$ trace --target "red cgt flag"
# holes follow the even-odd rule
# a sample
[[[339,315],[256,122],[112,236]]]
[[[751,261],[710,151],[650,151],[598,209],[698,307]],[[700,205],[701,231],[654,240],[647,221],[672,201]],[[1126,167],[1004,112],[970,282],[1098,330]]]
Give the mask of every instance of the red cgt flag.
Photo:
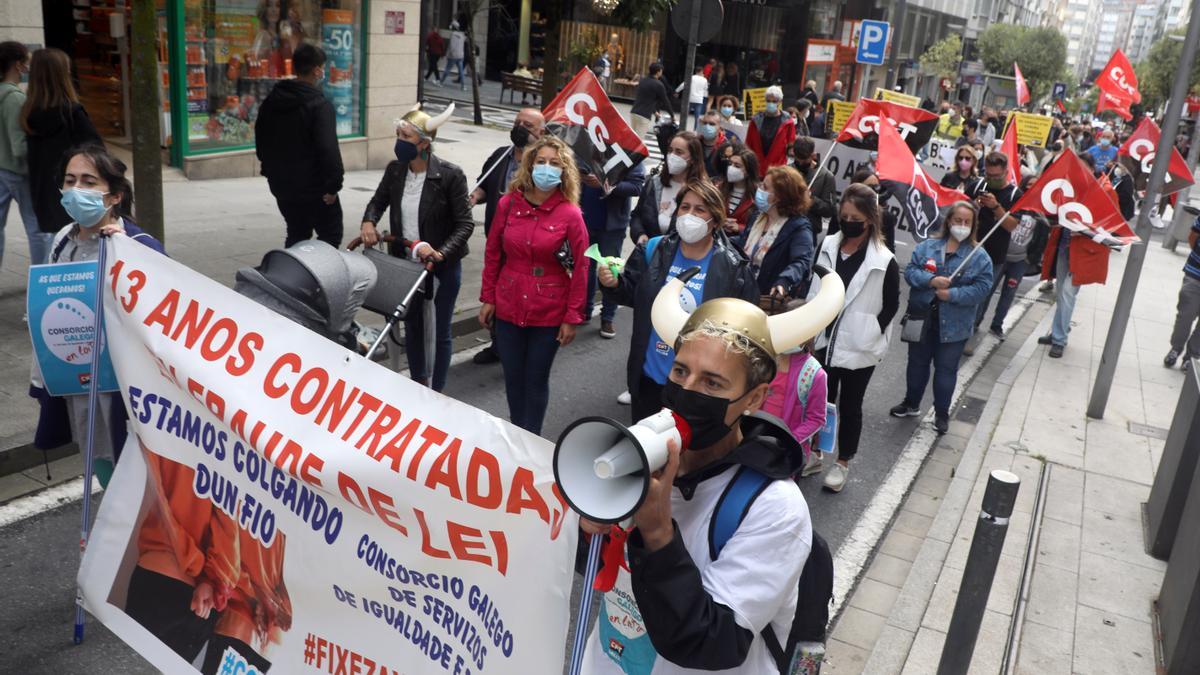
[[[1120,148],[1118,153],[1122,158],[1122,163],[1139,184],[1139,189],[1143,189],[1154,162],[1161,135],[1159,127],[1148,117],[1144,117],[1134,132]],[[1174,193],[1192,184],[1194,180],[1186,162],[1176,148],[1172,147],[1168,171],[1162,190],[1163,195]]]
[[[1013,65],[1015,74],[1016,90],[1018,106],[1023,106],[1029,103],[1031,99],[1027,83],[1018,65],[1015,61]]]
[[[619,182],[628,170],[648,156],[648,150],[642,141],[614,107],[592,71],[585,66],[543,110],[548,130],[560,138],[572,148],[581,169],[608,180],[612,184]]]
[[[1141,103],[1141,98],[1138,88],[1138,81],[1132,66],[1122,51],[1118,48],[1114,53],[1105,67],[1096,80],[1096,85],[1103,91],[1107,92],[1116,98],[1128,101],[1123,108],[1128,108],[1128,103]]]
[[[930,177],[916,159],[891,123],[882,118],[877,126],[878,132],[878,159],[876,165],[876,172],[879,179],[899,200],[914,237],[918,241],[928,238],[932,230],[936,228],[940,219],[939,207],[948,206],[957,201],[970,201],[963,192],[943,187]]]
[[[1000,152],[1008,158],[1007,178],[1010,185],[1019,185],[1020,181],[1020,173],[1018,168],[1020,164],[1020,157],[1017,139],[1017,126],[1019,117],[1014,115],[1012,120],[1005,132],[1001,146]]]
[[[1139,240],[1118,210],[1117,204],[1107,194],[1089,169],[1070,149],[1049,165],[1038,180],[1010,209],[1012,213],[1027,211],[1058,217],[1058,223],[1072,231],[1085,234],[1099,243],[1114,245],[1129,244]]]
[[[1127,121],[1131,120],[1133,116],[1130,107],[1130,99],[1124,99],[1109,92],[1102,89],[1098,92],[1097,113],[1108,110],[1112,111]]]
[[[868,149],[877,149],[877,124],[880,119],[886,119],[893,125],[909,149],[914,153],[927,144],[935,131],[939,119],[937,115],[925,110],[892,102],[870,99],[860,99],[854,110],[836,140],[849,146]]]

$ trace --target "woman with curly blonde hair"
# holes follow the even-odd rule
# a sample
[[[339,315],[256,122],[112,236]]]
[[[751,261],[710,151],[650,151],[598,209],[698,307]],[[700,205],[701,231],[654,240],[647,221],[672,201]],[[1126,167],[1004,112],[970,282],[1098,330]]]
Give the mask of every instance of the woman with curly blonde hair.
[[[573,341],[577,325],[583,323],[589,261],[584,255],[589,239],[579,206],[580,176],[571,149],[557,137],[544,135],[525,149],[507,194],[501,198],[487,239],[479,318],[482,326],[495,329],[495,344],[504,372],[511,423],[534,433],[540,433],[549,398],[549,375],[557,349]]]

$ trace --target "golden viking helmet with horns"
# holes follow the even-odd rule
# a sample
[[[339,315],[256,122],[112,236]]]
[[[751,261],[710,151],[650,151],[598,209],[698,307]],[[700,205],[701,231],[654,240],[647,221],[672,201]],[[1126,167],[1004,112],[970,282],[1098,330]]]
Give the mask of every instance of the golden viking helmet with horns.
[[[703,303],[690,315],[680,307],[678,299],[687,281],[700,270],[694,268],[671,280],[660,290],[651,308],[651,317],[654,328],[666,344],[675,344],[679,335],[685,335],[698,328],[707,321],[716,326],[742,335],[772,359],[809,341],[834,320],[843,308],[845,289],[839,276],[824,267],[814,265],[813,272],[820,277],[819,291],[814,298],[802,306],[785,313],[769,316],[758,306],[737,298],[717,298]]]
[[[452,101],[443,112],[433,116],[422,110],[422,104],[418,102],[402,117],[395,120],[394,124],[398,127],[403,124],[411,126],[423,139],[430,140],[436,139],[437,129],[445,123],[454,112],[455,106]]]

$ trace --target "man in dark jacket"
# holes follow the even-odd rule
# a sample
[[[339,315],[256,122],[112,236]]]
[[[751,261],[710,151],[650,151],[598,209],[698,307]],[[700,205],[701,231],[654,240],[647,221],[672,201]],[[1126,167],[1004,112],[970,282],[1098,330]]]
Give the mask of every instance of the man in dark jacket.
[[[658,111],[665,110],[675,115],[674,105],[669,96],[666,87],[661,79],[663,68],[661,63],[656,62],[650,64],[647,75],[639,79],[635,91],[634,102],[631,108],[630,123],[633,130],[639,137],[644,137],[651,127],[653,118]]]
[[[829,170],[818,165],[815,154],[815,144],[811,137],[798,137],[793,144],[794,165],[804,178],[808,186],[812,202],[808,214],[815,234],[821,233],[824,219],[836,218],[838,206],[836,180]]]
[[[490,230],[499,199],[506,191],[523,156],[524,148],[542,135],[545,130],[545,118],[537,108],[523,108],[517,113],[510,135],[511,145],[497,148],[484,163],[476,188],[469,196],[469,205],[474,206],[481,202],[485,203],[484,231],[486,235]],[[473,363],[481,365],[499,363],[499,357],[492,344],[473,355]]]
[[[631,168],[617,185],[609,185],[593,174],[583,174],[580,205],[591,243],[596,245],[603,256],[620,256],[624,237],[630,221],[632,199],[641,193],[645,178],[644,164],[640,162]],[[605,294],[601,303],[601,338],[610,339],[616,336],[614,324],[617,302]],[[589,280],[587,297],[584,313],[585,320],[590,320],[597,284],[596,263],[589,266]]]
[[[342,188],[344,171],[337,138],[334,108],[317,85],[325,79],[325,53],[318,47],[303,43],[294,51],[292,59],[296,79],[279,81],[263,103],[255,125],[256,153],[287,227],[286,246],[311,238],[315,230],[318,238],[340,248],[343,230],[342,208],[337,194]]]

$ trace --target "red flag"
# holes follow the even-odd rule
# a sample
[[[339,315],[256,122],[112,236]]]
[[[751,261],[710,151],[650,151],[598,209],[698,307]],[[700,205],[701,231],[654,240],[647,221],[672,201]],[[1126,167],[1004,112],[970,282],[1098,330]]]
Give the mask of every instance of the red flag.
[[[1024,77],[1019,68],[1018,64],[1015,61],[1013,65],[1015,74],[1017,101],[1019,106],[1023,106],[1029,103],[1031,99],[1028,87]]]
[[[1067,110],[1062,100],[1060,99],[1055,99],[1055,103],[1058,108],[1062,113],[1066,114]]]
[[[969,201],[968,197],[960,191],[942,187],[928,175],[892,125],[885,118],[876,125],[879,140],[876,173],[880,181],[894,193],[900,202],[915,239],[920,241],[929,237],[930,231],[936,227],[940,218],[939,207],[947,206],[957,201]]]
[[[1139,240],[1119,211],[1116,203],[1107,194],[1089,169],[1069,148],[1048,166],[1036,183],[1010,208],[1010,212],[1028,211],[1058,217],[1059,224],[1073,231],[1083,233],[1100,243],[1117,244],[1128,244]]]
[[[558,136],[571,147],[581,168],[588,170],[594,175],[606,178],[610,184],[616,184],[631,167],[644,160],[649,155],[646,146],[614,107],[592,71],[585,66],[543,110],[548,130]]]
[[[1102,89],[1098,91],[1097,113],[1107,110],[1111,110],[1127,121],[1132,120],[1132,113],[1129,107],[1131,100],[1119,97]]]
[[[1105,67],[1096,80],[1096,84],[1100,89],[1109,93],[1115,97],[1133,103],[1141,103],[1141,98],[1138,88],[1138,80],[1131,64],[1121,50],[1117,49],[1114,53]],[[1122,107],[1128,108],[1128,104]]]
[[[1020,158],[1017,140],[1017,130],[1018,116],[1014,115],[1012,120],[1005,132],[1001,146],[1000,152],[1008,158],[1007,177],[1009,184],[1014,185],[1019,185],[1020,179],[1020,173],[1018,168],[1020,164]]]
[[[1162,134],[1159,128],[1149,117],[1144,117],[1134,132],[1119,149],[1118,153],[1124,166],[1139,183],[1144,183],[1147,179],[1155,160],[1157,148]],[[1194,183],[1193,175],[1188,169],[1186,162],[1176,148],[1172,147],[1168,171],[1162,190],[1162,194],[1172,194]],[[1138,189],[1144,189],[1144,185],[1140,185]]]
[[[896,128],[901,138],[914,153],[927,144],[936,128],[939,119],[937,115],[925,110],[887,101],[868,99],[860,99],[854,110],[836,140],[852,147],[877,149],[877,123],[882,118],[886,119]]]

